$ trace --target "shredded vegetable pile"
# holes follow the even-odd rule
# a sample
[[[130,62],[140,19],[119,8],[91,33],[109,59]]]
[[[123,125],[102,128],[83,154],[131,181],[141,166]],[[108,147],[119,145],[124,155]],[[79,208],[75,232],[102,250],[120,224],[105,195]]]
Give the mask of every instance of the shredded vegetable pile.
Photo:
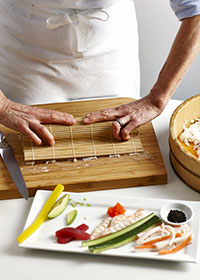
[[[192,234],[190,230],[190,226],[187,224],[180,226],[175,227],[162,223],[162,224],[151,229],[145,232],[138,234],[138,238],[135,243],[137,245],[133,248],[135,252],[153,252],[155,251],[162,255],[167,254],[175,253],[177,252],[191,243],[192,239]]]

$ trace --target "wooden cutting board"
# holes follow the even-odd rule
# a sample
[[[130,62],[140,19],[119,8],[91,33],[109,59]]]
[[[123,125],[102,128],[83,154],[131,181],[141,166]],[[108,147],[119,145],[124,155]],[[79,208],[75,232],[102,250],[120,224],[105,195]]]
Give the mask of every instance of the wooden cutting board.
[[[130,187],[154,185],[167,183],[167,175],[163,160],[161,155],[156,137],[151,122],[140,127],[140,140],[143,148],[142,152],[109,157],[108,155],[89,160],[80,158],[75,161],[70,159],[60,161],[32,162],[28,164],[24,161],[22,134],[0,125],[0,129],[6,136],[7,141],[12,147],[28,188],[29,196],[32,197],[38,189],[44,189],[53,190],[58,183],[64,184],[66,191],[79,192],[121,188]],[[121,105],[133,101],[129,98],[116,98],[112,99],[105,99],[63,103],[49,104],[41,105],[42,108],[54,109],[60,111],[69,113],[78,118],[85,116],[85,114],[102,109]],[[0,163],[0,199],[8,199],[21,197],[4,164],[1,158]]]

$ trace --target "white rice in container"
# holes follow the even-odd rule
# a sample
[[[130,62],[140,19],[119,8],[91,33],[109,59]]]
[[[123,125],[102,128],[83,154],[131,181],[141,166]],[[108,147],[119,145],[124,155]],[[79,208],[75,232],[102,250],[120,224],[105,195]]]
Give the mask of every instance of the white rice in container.
[[[194,146],[193,148],[196,152],[198,159],[200,159],[200,119],[193,119],[195,120],[191,120],[190,123],[189,127],[185,126],[187,125],[187,121],[185,121],[183,127],[183,131],[179,137],[180,141],[182,141],[185,145],[189,146],[192,144],[194,144]]]

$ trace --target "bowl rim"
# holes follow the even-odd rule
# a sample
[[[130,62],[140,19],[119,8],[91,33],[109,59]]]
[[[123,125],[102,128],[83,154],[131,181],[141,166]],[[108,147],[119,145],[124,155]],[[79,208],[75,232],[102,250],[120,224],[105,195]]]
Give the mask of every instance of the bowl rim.
[[[160,209],[160,216],[163,221],[168,224],[174,226],[179,226],[189,223],[192,219],[194,215],[194,212],[191,206],[186,203],[182,202],[178,202],[174,201],[175,202],[169,202],[163,205]],[[184,213],[184,209],[183,211],[182,207],[178,207],[172,206],[175,204],[180,205],[187,208],[191,211],[191,215],[186,221],[178,223],[171,222],[167,220],[167,215],[164,216],[163,213],[164,210],[166,210],[165,208],[177,209],[182,210]],[[187,213],[185,213],[186,215],[187,217]],[[168,212],[169,214],[169,209]],[[166,212],[165,213],[166,215]]]
[[[187,104],[196,99],[200,99],[200,94],[198,94],[196,95],[191,97],[182,102],[174,111],[170,119],[169,129],[169,133],[172,140],[179,150],[182,152],[193,161],[198,163],[198,164],[200,163],[200,159],[199,159],[190,153],[185,149],[184,148],[180,143],[180,142],[174,132],[174,125],[175,119],[181,109],[187,105]]]

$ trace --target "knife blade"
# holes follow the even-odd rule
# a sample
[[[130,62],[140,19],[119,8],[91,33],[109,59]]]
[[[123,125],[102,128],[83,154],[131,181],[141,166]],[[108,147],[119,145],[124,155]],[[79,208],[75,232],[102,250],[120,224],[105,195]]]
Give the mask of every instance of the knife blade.
[[[0,154],[11,176],[21,195],[27,200],[28,200],[28,191],[22,174],[16,159],[11,146],[6,142],[5,137],[0,130]]]

